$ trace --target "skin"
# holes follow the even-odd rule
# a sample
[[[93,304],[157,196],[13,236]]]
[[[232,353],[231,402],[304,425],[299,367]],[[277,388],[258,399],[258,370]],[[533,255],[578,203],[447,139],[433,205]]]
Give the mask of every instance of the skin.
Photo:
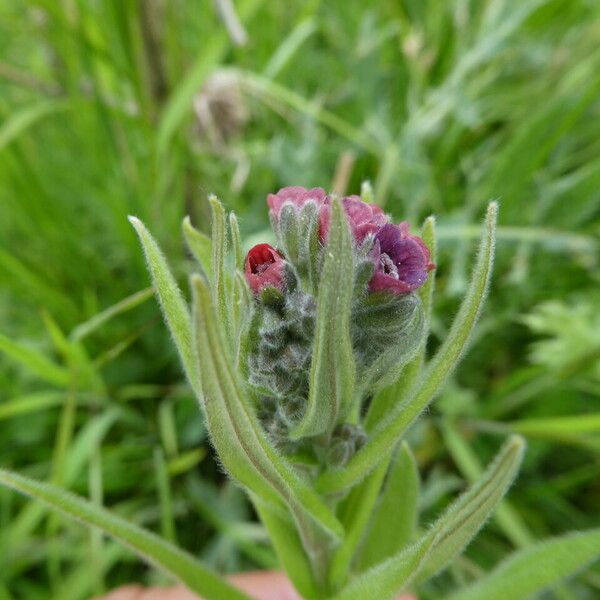
[[[301,600],[300,596],[296,593],[284,574],[280,572],[268,572],[263,571],[238,574],[230,577],[231,582],[257,600]],[[139,585],[127,585],[116,590],[103,597],[95,600],[202,600],[183,586],[145,588]],[[417,600],[411,595],[402,595],[397,600]]]

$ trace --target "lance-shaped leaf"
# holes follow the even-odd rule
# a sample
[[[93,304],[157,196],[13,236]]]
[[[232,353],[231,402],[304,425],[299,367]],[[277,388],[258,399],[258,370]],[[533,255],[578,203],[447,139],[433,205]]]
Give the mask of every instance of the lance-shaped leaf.
[[[157,243],[140,220],[130,215],[129,220],[136,230],[144,252],[154,288],[160,304],[162,312],[179,354],[187,377],[197,395],[201,394],[201,389],[198,368],[192,344],[190,315],[188,307],[172,274],[165,258]]]
[[[317,588],[315,584],[310,563],[301,542],[291,517],[272,510],[266,505],[256,502],[255,506],[261,521],[267,530],[283,567],[287,575],[301,595],[308,600],[318,597]]]
[[[185,240],[189,250],[199,263],[201,270],[207,277],[210,281],[212,278],[212,242],[210,237],[193,227],[188,215],[183,219],[182,228]]]
[[[200,563],[192,556],[152,533],[143,529],[99,506],[52,485],[39,482],[5,470],[0,469],[0,485],[6,486],[41,501],[53,509],[85,525],[97,528],[127,546],[145,561],[161,569],[207,600],[251,600],[248,596],[223,580]]]
[[[544,591],[563,580],[575,574],[600,557],[600,529],[586,531],[549,539],[517,552],[480,580],[466,588],[450,596],[448,600],[525,600],[536,597]]]
[[[484,473],[480,480],[454,502],[437,520],[427,535],[436,537],[435,542],[418,576],[419,580],[425,580],[441,570],[466,547],[491,515],[511,485],[520,467],[526,442],[519,436],[511,436]]]
[[[519,468],[524,448],[524,441],[516,436],[511,438],[499,453],[482,478],[476,485],[452,504],[425,535],[415,544],[405,549],[359,576],[343,591],[334,600],[352,600],[362,598],[376,598],[380,600],[390,600],[406,588],[408,584],[416,579],[423,580],[439,571],[468,544],[488,518],[507,490]]]
[[[361,546],[358,568],[362,571],[374,565],[399,552],[412,541],[418,522],[418,507],[420,480],[416,461],[408,445],[404,442],[398,451],[394,461],[391,465],[385,486],[376,508],[373,512],[372,518],[367,537]]]
[[[371,519],[376,501],[389,466],[389,461],[382,461],[378,467],[358,486],[354,488],[342,504],[338,512],[339,517],[345,529],[345,534],[342,542],[333,554],[329,571],[329,583],[333,589],[338,589],[345,581],[349,573],[356,550]]]
[[[373,399],[366,418],[365,426],[368,431],[372,431],[377,424],[393,409],[394,405],[402,401],[409,392],[421,373],[425,359],[427,340],[430,324],[433,301],[433,295],[435,284],[435,270],[430,273],[426,282],[417,292],[421,302],[424,321],[423,328],[425,333],[421,337],[421,346],[410,362],[405,366],[396,382],[377,393]],[[421,234],[424,242],[430,251],[431,260],[435,265],[437,258],[437,245],[435,229],[435,218],[431,216],[424,221]]]
[[[436,539],[432,537],[423,537],[419,542],[407,548],[398,555],[391,558],[354,579],[331,600],[363,600],[370,598],[381,600],[390,600],[396,597],[400,591],[406,589],[420,569],[422,564],[426,559],[431,547]]]
[[[317,305],[317,317],[311,366],[309,394],[307,411],[303,419],[291,434],[296,438],[331,432],[337,423],[339,417],[347,413],[351,406],[355,380],[355,365],[350,334],[350,320],[354,275],[354,270],[351,238],[345,214],[338,198],[333,200],[331,215],[331,224],[319,286]]]
[[[204,408],[212,440],[223,463],[233,476],[265,502],[272,503],[274,494],[289,506],[291,512],[299,523],[305,523],[308,517],[331,536],[338,537],[343,531],[341,525],[322,499],[303,481],[295,473],[269,442],[242,392],[242,384],[226,350],[222,327],[216,316],[207,284],[200,276],[192,276],[192,283],[194,298],[194,338],[201,374]]]
[[[488,207],[485,230],[480,244],[478,257],[467,295],[463,301],[446,340],[433,359],[408,399],[394,408],[393,412],[376,427],[368,443],[356,453],[343,470],[328,470],[317,480],[317,488],[323,492],[332,493],[341,491],[358,482],[382,460],[386,458],[400,438],[436,395],[460,359],[467,346],[473,329],[479,316],[486,294],[492,271],[497,210],[497,203],[491,203]]]

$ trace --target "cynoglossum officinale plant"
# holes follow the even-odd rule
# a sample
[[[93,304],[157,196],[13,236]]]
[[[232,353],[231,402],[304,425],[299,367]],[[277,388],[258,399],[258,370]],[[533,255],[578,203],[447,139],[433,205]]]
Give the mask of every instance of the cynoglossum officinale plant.
[[[393,224],[381,208],[356,195],[339,199],[318,188],[288,187],[268,196],[269,215],[276,238],[275,247],[261,242],[243,255],[237,220],[212,196],[212,235],[210,239],[184,221],[184,236],[201,269],[191,277],[192,301],[189,310],[154,240],[139,220],[131,218],[142,242],[159,300],[188,377],[202,406],[213,444],[225,469],[246,490],[271,537],[282,564],[304,598],[388,598],[442,569],[474,536],[509,487],[520,464],[524,444],[520,438],[510,438],[481,481],[459,499],[424,533],[417,535],[416,512],[418,477],[410,447],[401,441],[407,429],[433,399],[464,351],[484,300],[492,268],[497,205],[489,206],[472,282],[446,341],[430,362],[424,356],[432,300],[435,266],[435,220],[428,217],[419,236],[411,232],[408,223]],[[405,480],[404,498],[395,498],[407,527],[394,531],[396,516],[373,510],[377,503],[391,503],[386,494],[395,494],[394,478]],[[391,531],[381,526],[389,518]]]
[[[393,224],[380,208],[370,202],[370,189],[365,185],[363,197],[333,198],[320,189],[286,188],[267,198],[277,242],[274,247],[263,242],[244,255],[236,215],[227,215],[219,201],[212,197],[212,236],[208,238],[184,219],[183,232],[199,271],[191,277],[191,307],[187,304],[155,240],[137,218],[130,217],[143,247],[157,296],[189,381],[201,405],[213,444],[225,470],[245,489],[271,539],[282,565],[300,594],[308,600],[391,600],[403,590],[415,588],[442,570],[465,548],[496,508],[518,471],[525,444],[520,437],[510,437],[476,483],[458,498],[428,527],[418,528],[419,477],[416,462],[404,437],[410,426],[435,397],[466,348],[483,303],[492,270],[497,204],[489,205],[469,288],[445,340],[430,359],[426,359],[425,346],[432,304],[436,251],[434,218],[426,219],[420,236],[411,233],[407,223]],[[183,550],[93,503],[54,487],[0,468],[0,483],[40,500],[68,516],[103,530],[207,600],[250,600],[248,596],[219,577]],[[524,600],[581,569],[600,555],[600,530],[591,530],[528,546],[485,575],[445,596],[455,600]]]

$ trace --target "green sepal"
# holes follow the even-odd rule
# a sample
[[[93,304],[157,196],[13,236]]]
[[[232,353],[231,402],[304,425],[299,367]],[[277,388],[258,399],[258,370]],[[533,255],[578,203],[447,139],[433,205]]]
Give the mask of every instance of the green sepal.
[[[274,225],[280,247],[286,258],[294,268],[301,281],[305,283],[308,290],[315,291],[318,281],[319,241],[319,208],[315,202],[308,202],[298,210],[292,203],[284,204],[280,212],[278,221]]]
[[[392,293],[379,292],[370,294],[354,308],[352,316],[352,334],[357,361],[357,384],[355,393],[359,402],[367,392],[380,390],[397,380],[403,367],[410,361],[422,345],[425,332],[425,320],[420,298],[414,293],[397,295]]]
[[[350,333],[350,319],[353,293],[354,271],[351,235],[342,206],[338,199],[333,199],[331,213],[331,223],[317,299],[317,315],[310,373],[308,405],[304,418],[290,434],[295,439],[323,434],[330,435],[338,421],[348,413],[352,405],[356,370]]]
[[[495,202],[488,206],[485,229],[480,243],[478,257],[468,292],[461,305],[447,338],[433,359],[405,402],[395,405],[394,409],[374,431],[365,447],[357,453],[342,470],[327,470],[316,482],[317,489],[325,493],[340,492],[360,481],[383,460],[387,457],[405,432],[438,393],[449,375],[458,363],[467,346],[485,299],[492,271],[495,240],[496,220],[498,207]]]
[[[244,260],[241,237],[238,221],[234,212],[230,212],[229,217],[229,229],[231,237],[235,268],[242,273],[244,269]]]
[[[210,195],[209,202],[211,207],[212,221],[211,230],[212,228],[212,263],[213,277],[211,283],[212,295],[214,304],[217,308],[217,313],[223,326],[230,335],[231,333],[231,322],[229,318],[229,312],[226,276],[227,241],[226,228],[226,214],[223,206],[216,196]],[[227,339],[231,339],[231,334]]]

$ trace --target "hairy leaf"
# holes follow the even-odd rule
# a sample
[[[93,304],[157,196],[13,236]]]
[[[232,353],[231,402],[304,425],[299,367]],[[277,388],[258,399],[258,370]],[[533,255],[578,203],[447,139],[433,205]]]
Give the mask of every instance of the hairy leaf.
[[[481,481],[451,505],[427,533],[414,544],[360,575],[335,597],[335,600],[352,600],[361,598],[376,598],[380,600],[391,600],[417,578],[423,580],[440,570],[466,546],[485,522],[510,485],[520,464],[524,446],[522,439],[514,437],[509,440],[488,469]]]
[[[291,517],[272,510],[266,505],[256,502],[255,506],[261,521],[266,528],[287,575],[304,598],[310,600],[318,596],[317,590],[312,573],[310,562],[305,552]]]
[[[423,537],[419,542],[407,548],[398,555],[375,567],[351,581],[351,583],[334,596],[332,600],[363,600],[370,598],[381,600],[391,600],[396,597],[398,593],[409,585],[427,557],[435,538],[431,537]]]
[[[330,493],[342,491],[359,481],[387,456],[404,433],[436,395],[460,359],[468,344],[470,336],[479,316],[486,294],[491,274],[493,261],[497,207],[497,203],[491,203],[488,209],[485,230],[480,244],[478,257],[469,289],[457,315],[447,338],[427,369],[411,395],[406,401],[395,407],[393,412],[375,429],[368,444],[358,452],[342,470],[330,470],[325,472],[316,483],[319,490]]]
[[[186,375],[197,395],[201,393],[199,374],[191,337],[191,323],[189,309],[171,272],[164,256],[157,243],[141,221],[130,215],[129,220],[134,227],[142,245],[156,294],[160,304],[162,312],[181,358]]]
[[[243,395],[239,377],[225,349],[224,336],[211,302],[210,295],[206,282],[200,276],[193,276],[192,281],[194,296],[194,328],[195,344],[201,370],[202,388],[204,395],[203,404],[212,438],[221,459],[233,476],[267,503],[273,503],[274,495],[281,501],[286,502],[299,523],[304,521],[303,516],[307,516],[331,535],[338,536],[342,533],[341,525],[321,498],[303,481],[298,477],[270,443]]]
[[[353,263],[351,238],[345,215],[339,200],[333,200],[331,216],[331,225],[319,287],[317,303],[317,316],[313,354],[311,365],[309,395],[307,412],[302,421],[292,433],[293,437],[298,438],[332,432],[340,416],[348,412],[352,402],[355,379],[355,365],[349,328],[353,287]]]
[[[575,574],[600,557],[600,528],[550,539],[521,550],[504,561],[490,573],[472,585],[450,596],[448,600],[526,600],[534,597],[562,580]]]
[[[494,459],[478,482],[452,504],[434,524],[427,535],[435,537],[435,541],[419,575],[419,580],[424,580],[440,571],[466,547],[491,515],[511,485],[520,467],[525,446],[524,440],[518,436],[512,436]]]
[[[404,443],[399,449],[396,457],[390,468],[386,483],[380,499],[373,513],[368,535],[361,548],[358,568],[362,571],[384,560],[400,551],[412,541],[418,523],[418,506],[420,481],[417,464],[408,444]]]

